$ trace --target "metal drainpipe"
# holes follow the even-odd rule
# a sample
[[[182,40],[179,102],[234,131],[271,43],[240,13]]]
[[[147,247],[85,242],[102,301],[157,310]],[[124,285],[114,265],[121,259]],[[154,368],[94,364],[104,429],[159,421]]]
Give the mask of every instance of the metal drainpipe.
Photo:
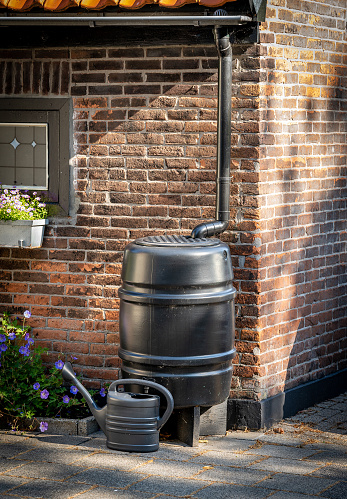
[[[232,49],[229,35],[227,27],[215,26],[213,29],[215,41],[219,57],[218,78],[218,104],[217,127],[217,163],[216,186],[216,220],[212,222],[203,223],[194,228],[191,234],[193,238],[209,237],[222,232],[228,227],[229,219],[230,172],[231,144],[231,94],[232,72]]]

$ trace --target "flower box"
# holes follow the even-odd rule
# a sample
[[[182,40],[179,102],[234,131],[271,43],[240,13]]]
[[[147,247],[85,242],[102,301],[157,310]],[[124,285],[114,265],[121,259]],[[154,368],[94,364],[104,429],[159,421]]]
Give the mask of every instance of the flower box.
[[[94,417],[95,416],[87,416],[87,417],[80,419],[50,418],[44,417],[38,417],[33,419],[21,420],[21,424],[18,431],[39,431],[39,424],[45,421],[48,425],[48,429],[44,432],[45,434],[64,435],[72,435],[87,436],[90,434],[100,430],[99,426]],[[4,416],[0,417],[0,429],[9,430],[10,426],[11,418]]]
[[[37,220],[0,220],[0,246],[5,247],[37,248],[42,246],[43,236],[45,227],[48,223],[48,219],[41,219]]]

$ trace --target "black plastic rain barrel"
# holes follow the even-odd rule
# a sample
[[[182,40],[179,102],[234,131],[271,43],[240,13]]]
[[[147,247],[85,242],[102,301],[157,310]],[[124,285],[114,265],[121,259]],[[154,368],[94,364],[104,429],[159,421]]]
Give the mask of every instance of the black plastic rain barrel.
[[[120,303],[120,345],[119,356],[122,360],[122,378],[150,379],[166,387],[172,393],[176,408],[199,406],[210,406],[221,403],[228,398],[232,374],[232,360],[236,353],[234,346],[234,300],[236,291],[232,284],[233,274],[229,247],[218,239],[210,238],[195,238],[175,235],[171,236],[152,236],[136,240],[125,248],[122,276],[122,285],[119,291]]]

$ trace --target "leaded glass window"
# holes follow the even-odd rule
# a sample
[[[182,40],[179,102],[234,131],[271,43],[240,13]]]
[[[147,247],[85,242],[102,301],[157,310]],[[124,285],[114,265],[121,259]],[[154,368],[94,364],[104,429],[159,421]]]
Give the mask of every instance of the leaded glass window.
[[[48,124],[14,123],[0,123],[0,177],[3,187],[8,187],[17,186],[22,188],[42,190],[47,190],[48,186]]]

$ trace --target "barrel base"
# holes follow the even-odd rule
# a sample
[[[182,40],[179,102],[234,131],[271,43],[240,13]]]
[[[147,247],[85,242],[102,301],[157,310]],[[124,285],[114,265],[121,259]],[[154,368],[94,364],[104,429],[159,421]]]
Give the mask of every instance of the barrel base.
[[[225,436],[227,428],[227,405],[228,399],[220,404],[210,407],[191,407],[179,409],[175,409],[168,422],[163,428],[163,433],[169,434],[172,438],[176,438],[187,445],[193,447],[198,446],[200,437],[207,436]]]
[[[199,372],[198,375],[177,375],[165,373],[163,368],[148,370],[143,369],[144,366],[133,366],[123,360],[121,371],[122,378],[146,379],[157,383],[168,389],[171,393],[174,399],[175,409],[179,409],[198,406],[201,407],[208,407],[220,404],[229,397],[232,376],[233,366],[231,362],[219,367],[218,371],[208,371],[204,373]],[[130,390],[136,390],[135,386]]]

